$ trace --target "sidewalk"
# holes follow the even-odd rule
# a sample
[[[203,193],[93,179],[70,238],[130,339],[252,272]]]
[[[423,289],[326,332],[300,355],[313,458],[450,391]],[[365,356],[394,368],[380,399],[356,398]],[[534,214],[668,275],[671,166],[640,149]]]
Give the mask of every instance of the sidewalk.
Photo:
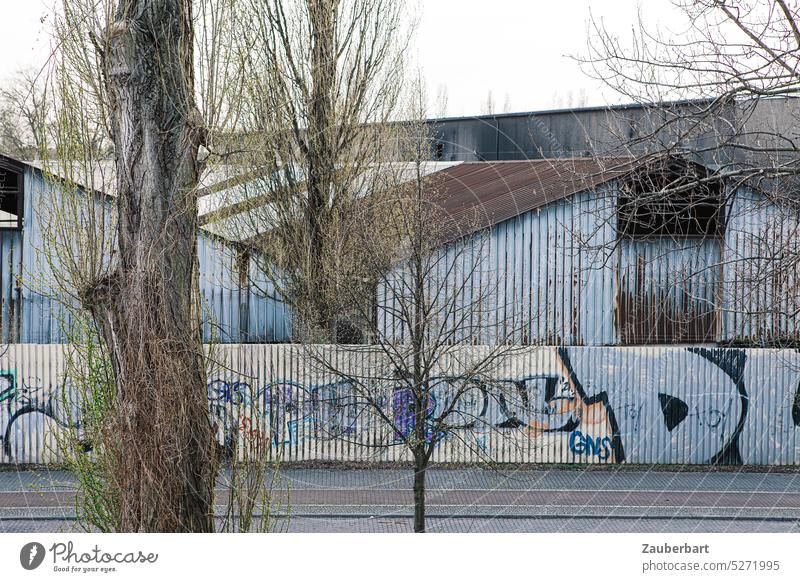
[[[483,469],[430,469],[428,474],[427,511],[433,525],[445,531],[800,531],[800,473],[780,472],[705,471],[675,472],[627,469],[590,470],[572,469],[494,471]],[[274,499],[275,515],[287,518],[280,527],[292,531],[408,531],[413,510],[410,469],[295,469],[283,470]],[[75,478],[64,471],[0,471],[0,531],[38,530],[67,531],[74,520]]]

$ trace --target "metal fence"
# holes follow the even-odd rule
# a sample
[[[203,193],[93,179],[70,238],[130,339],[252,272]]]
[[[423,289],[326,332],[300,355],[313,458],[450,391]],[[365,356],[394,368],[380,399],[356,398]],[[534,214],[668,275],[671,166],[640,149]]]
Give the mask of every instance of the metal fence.
[[[795,350],[680,347],[535,347],[515,349],[497,360],[493,368],[478,375],[464,374],[470,354],[479,355],[485,347],[463,347],[457,357],[443,359],[431,385],[431,400],[426,418],[416,419],[409,387],[377,354],[362,347],[347,347],[250,344],[216,346],[208,373],[207,397],[219,440],[227,454],[238,454],[255,443],[288,461],[401,461],[410,458],[403,442],[419,421],[426,423],[425,438],[437,441],[433,461],[475,463],[490,460],[501,463],[639,463],[800,465],[800,355]],[[59,435],[72,428],[80,432],[82,406],[76,387],[66,378],[64,345],[9,344],[0,358],[0,457],[2,463],[52,463],[60,460]],[[445,424],[435,424],[445,411],[450,411]]]

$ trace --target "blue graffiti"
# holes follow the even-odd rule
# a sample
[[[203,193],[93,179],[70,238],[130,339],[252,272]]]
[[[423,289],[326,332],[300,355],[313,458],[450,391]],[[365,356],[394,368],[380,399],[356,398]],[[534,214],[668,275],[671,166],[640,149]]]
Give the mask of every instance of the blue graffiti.
[[[572,453],[578,455],[595,456],[600,460],[605,460],[609,458],[611,454],[613,443],[611,438],[607,436],[594,438],[588,435],[584,435],[581,431],[576,430],[570,433],[569,440],[569,448]]]
[[[214,402],[228,403],[237,405],[249,402],[250,396],[250,386],[245,382],[235,381],[230,383],[223,380],[218,379],[208,382],[208,400]]]
[[[401,442],[407,439],[414,433],[417,423],[417,417],[415,409],[415,401],[414,394],[411,388],[407,387],[396,387],[393,393],[393,412],[396,429],[394,437],[395,442]],[[427,403],[427,409],[424,420],[425,424],[424,431],[424,437],[427,442],[432,442],[433,438],[433,414],[436,407],[436,400],[434,395],[431,393]]]

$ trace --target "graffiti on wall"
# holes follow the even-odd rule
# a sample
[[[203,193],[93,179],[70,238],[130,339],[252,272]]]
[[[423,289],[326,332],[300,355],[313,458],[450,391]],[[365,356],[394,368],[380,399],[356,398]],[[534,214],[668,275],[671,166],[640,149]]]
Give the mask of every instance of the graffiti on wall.
[[[0,375],[0,403],[3,413],[0,417],[0,458],[4,462],[29,463],[44,463],[56,460],[59,456],[59,436],[67,428],[80,428],[81,411],[74,393],[68,382],[64,381],[55,387],[50,387],[40,378],[32,376],[20,377],[15,370],[1,370]]]
[[[491,455],[491,433],[504,434],[498,445],[528,451],[527,457],[504,456],[539,462],[661,462],[738,464],[757,463],[765,456],[772,462],[800,462],[800,389],[797,368],[786,368],[773,352],[772,370],[762,365],[748,370],[748,350],[713,348],[624,349],[620,348],[539,348],[539,357],[526,367],[526,361],[517,366],[518,374],[493,380],[447,376],[432,379],[429,406],[424,418],[416,419],[411,390],[401,383],[383,390],[370,390],[374,402],[395,425],[390,433],[357,389],[345,382],[306,386],[292,381],[275,381],[254,392],[261,409],[260,421],[229,422],[229,405],[254,402],[252,388],[237,380],[210,382],[209,397],[219,419],[229,428],[221,438],[232,447],[239,429],[253,435],[266,430],[272,446],[295,446],[326,440],[344,440],[366,447],[390,447],[402,443],[419,422],[425,423],[424,437],[446,446],[455,432],[468,433],[472,442]],[[764,423],[782,426],[769,455],[758,449]],[[782,367],[788,386],[765,385],[764,376]],[[758,400],[752,393],[763,394],[764,389],[780,393]]]
[[[436,443],[438,460],[464,461],[476,458],[464,452],[470,447],[491,457],[515,462],[640,463],[800,464],[800,352],[789,350],[754,350],[719,348],[540,348],[513,360],[493,379],[444,375],[431,379],[429,404],[421,419],[416,417],[412,390],[400,379],[378,381],[367,399],[362,389],[346,381],[316,383],[238,375],[231,371],[210,375],[207,387],[208,400],[220,443],[228,455],[235,455],[245,441],[284,451],[284,458],[327,459],[368,457],[397,458],[404,441],[422,423],[426,440]],[[69,426],[79,426],[80,408],[70,401],[68,383],[54,381],[55,387],[12,367],[0,371],[0,457],[3,462],[51,462],[54,436]]]

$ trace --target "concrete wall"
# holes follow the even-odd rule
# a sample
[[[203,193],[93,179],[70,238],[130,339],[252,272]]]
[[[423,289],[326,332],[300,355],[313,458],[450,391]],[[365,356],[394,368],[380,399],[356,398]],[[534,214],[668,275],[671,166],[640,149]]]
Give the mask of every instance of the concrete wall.
[[[503,356],[492,371],[478,378],[460,374],[456,363],[444,365],[435,384],[428,425],[450,407],[456,390],[461,392],[433,457],[435,461],[477,462],[490,457],[498,462],[741,464],[800,465],[800,354],[794,350],[675,347],[632,348],[596,347],[530,347]],[[284,460],[407,460],[401,436],[415,427],[408,389],[386,372],[387,366],[375,355],[344,348],[318,347],[312,352],[296,345],[217,345],[208,378],[207,395],[220,440],[230,455],[246,443],[257,443],[275,452],[282,451]],[[2,463],[58,461],[58,433],[71,423],[80,429],[81,405],[75,389],[64,376],[64,346],[8,345],[0,359],[0,459]],[[392,430],[367,403],[363,389],[323,372],[322,360],[355,368],[386,416],[396,424]],[[461,362],[487,348],[473,347],[451,360]]]

